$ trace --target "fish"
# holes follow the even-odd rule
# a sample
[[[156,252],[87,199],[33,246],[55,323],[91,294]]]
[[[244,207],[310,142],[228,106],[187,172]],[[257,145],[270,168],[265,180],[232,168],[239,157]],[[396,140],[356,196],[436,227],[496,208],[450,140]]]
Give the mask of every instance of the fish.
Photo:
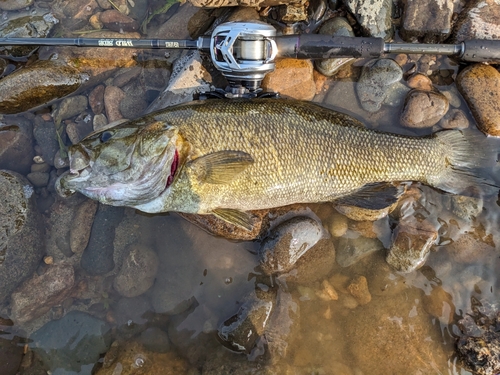
[[[354,117],[312,103],[286,99],[211,99],[173,107],[91,133],[68,150],[70,169],[57,179],[56,188],[60,195],[67,196],[77,192],[108,205],[131,207],[147,213],[176,212],[199,214],[212,214],[225,221],[251,231],[253,221],[251,211],[284,206],[296,203],[343,202],[367,208],[386,207],[396,201],[402,191],[392,182],[417,181],[453,194],[468,194],[471,190],[485,194],[499,188],[495,182],[477,175],[475,170],[493,155],[495,149],[484,146],[485,135],[455,130],[446,130],[422,137],[387,133],[369,129]]]

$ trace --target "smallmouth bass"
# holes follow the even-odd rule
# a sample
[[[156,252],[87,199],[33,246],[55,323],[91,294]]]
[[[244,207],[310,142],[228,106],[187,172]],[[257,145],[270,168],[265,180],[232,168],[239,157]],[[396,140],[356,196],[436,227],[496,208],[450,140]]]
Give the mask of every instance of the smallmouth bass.
[[[395,199],[395,188],[372,189],[373,185],[401,181],[418,181],[448,192],[459,194],[475,188],[485,191],[498,188],[495,183],[474,175],[470,168],[479,167],[492,156],[493,149],[482,144],[483,135],[466,136],[461,130],[442,131],[428,137],[411,137],[369,130],[360,122],[350,116],[309,103],[282,99],[256,99],[252,100],[211,100],[172,107],[146,116],[92,133],[69,150],[70,170],[58,179],[55,187],[62,196],[76,191],[105,204],[131,207],[150,213],[173,211],[200,214],[213,214],[231,223],[250,229],[252,221],[247,211],[283,206],[295,203],[311,203],[331,201],[349,196],[390,201],[384,191]]]

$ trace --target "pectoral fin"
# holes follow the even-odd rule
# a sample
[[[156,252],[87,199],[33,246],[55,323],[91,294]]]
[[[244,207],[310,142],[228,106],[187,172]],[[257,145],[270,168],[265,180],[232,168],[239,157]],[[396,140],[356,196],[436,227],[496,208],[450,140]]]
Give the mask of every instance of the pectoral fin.
[[[403,185],[395,186],[389,183],[376,183],[374,184],[369,184],[364,186],[359,190],[352,194],[335,200],[335,203],[345,205],[358,207],[373,210],[380,210],[389,207],[397,201],[404,191]]]
[[[216,209],[212,211],[213,215],[222,220],[229,223],[247,230],[250,231],[253,229],[253,222],[251,214],[241,211],[233,209]]]
[[[202,156],[194,160],[190,164],[190,168],[199,181],[200,182],[215,184],[225,184],[231,182],[236,176],[242,172],[249,166],[253,164],[254,160],[250,154],[240,151],[236,151],[226,150]]]

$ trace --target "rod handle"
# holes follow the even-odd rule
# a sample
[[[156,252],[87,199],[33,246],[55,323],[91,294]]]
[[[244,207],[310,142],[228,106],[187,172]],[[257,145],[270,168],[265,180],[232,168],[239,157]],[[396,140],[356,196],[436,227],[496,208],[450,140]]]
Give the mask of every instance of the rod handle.
[[[463,52],[461,56],[460,55],[461,60],[468,62],[500,63],[500,40],[493,40],[475,39],[473,40],[467,40],[463,42]]]

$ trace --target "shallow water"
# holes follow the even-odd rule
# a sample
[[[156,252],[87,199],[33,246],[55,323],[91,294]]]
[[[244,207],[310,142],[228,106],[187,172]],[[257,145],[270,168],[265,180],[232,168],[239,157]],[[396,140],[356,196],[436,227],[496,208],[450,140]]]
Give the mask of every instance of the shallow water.
[[[408,274],[400,274],[390,269],[385,260],[385,250],[379,250],[344,269],[337,264],[319,280],[302,283],[289,283],[285,280],[266,280],[273,285],[279,285],[290,293],[300,312],[294,319],[294,333],[288,337],[288,348],[286,358],[270,365],[257,349],[249,354],[231,354],[216,338],[217,328],[227,319],[236,313],[242,301],[264,279],[258,268],[257,256],[258,242],[235,242],[212,236],[174,214],[145,215],[126,209],[128,227],[123,225],[119,236],[134,235],[138,242],[147,246],[157,253],[160,262],[156,284],[142,296],[145,301],[144,305],[134,302],[127,308],[120,307],[120,297],[110,285],[101,287],[106,293],[96,305],[95,315],[107,320],[113,329],[113,339],[131,340],[148,327],[159,327],[168,333],[173,349],[202,373],[209,362],[214,366],[242,362],[236,374],[246,368],[250,373],[263,373],[267,367],[271,373],[296,374],[398,374],[404,371],[408,374],[468,374],[453,355],[455,339],[460,334],[459,319],[471,310],[471,298],[499,301],[500,238],[499,221],[500,209],[495,196],[484,203],[482,211],[472,220],[458,218],[442,207],[449,196],[425,186],[418,186],[425,198],[419,212],[431,222],[440,224],[440,243],[434,249],[422,268]],[[355,83],[346,79],[341,81],[329,80],[330,89],[313,100],[330,108],[351,113],[370,127],[395,133],[424,135],[431,130],[416,132],[398,126],[401,104],[393,107],[385,106],[374,115],[360,108],[354,92]],[[449,248],[464,232],[478,233],[477,227],[483,227],[484,235],[469,245],[484,248],[466,259],[458,259]],[[366,277],[372,300],[363,307],[354,302],[345,289],[347,282],[359,274]],[[390,245],[390,232],[396,222],[386,218],[375,223],[378,238],[386,248]],[[327,280],[340,292],[339,300],[323,301],[317,294],[323,280]],[[327,225],[335,211],[329,204],[311,205],[311,209]],[[441,318],[429,314],[426,300],[435,291],[441,294],[433,300],[443,302]],[[458,71],[459,67],[448,59],[442,59],[442,68]],[[363,236],[351,226],[343,237],[353,239]],[[80,309],[79,301],[75,299],[72,305],[64,305],[65,312]],[[498,166],[493,165],[483,173],[498,176]],[[462,99],[460,108],[468,115],[470,123],[475,123]],[[173,311],[165,305],[165,299],[178,302]],[[81,374],[89,373],[94,364],[83,364]],[[15,326],[8,329],[4,337],[11,339],[16,330]],[[338,251],[342,238],[333,238]],[[71,373],[62,368],[54,373]],[[137,311],[131,311],[134,303]]]

